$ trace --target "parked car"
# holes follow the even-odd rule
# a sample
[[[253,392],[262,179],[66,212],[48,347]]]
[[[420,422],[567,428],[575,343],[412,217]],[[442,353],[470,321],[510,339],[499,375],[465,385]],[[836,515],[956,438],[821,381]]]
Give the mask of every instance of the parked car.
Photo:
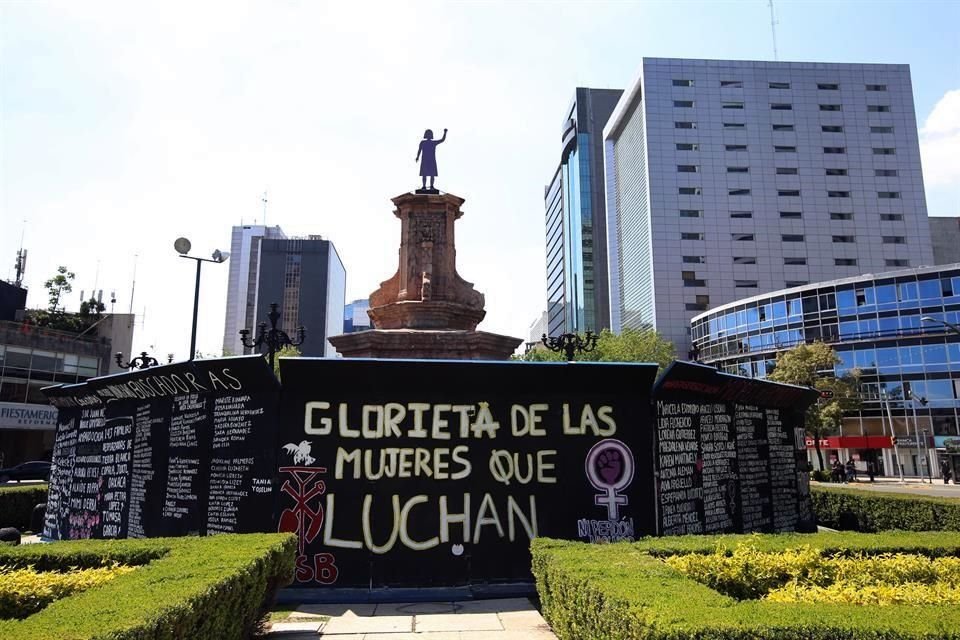
[[[48,481],[50,476],[51,463],[47,461],[30,461],[8,468],[0,469],[0,483],[11,481],[36,480],[41,480]]]

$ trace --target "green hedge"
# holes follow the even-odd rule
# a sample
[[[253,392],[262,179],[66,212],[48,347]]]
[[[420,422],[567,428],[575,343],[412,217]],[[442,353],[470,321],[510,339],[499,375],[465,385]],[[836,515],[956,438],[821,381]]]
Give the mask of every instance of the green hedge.
[[[939,498],[911,494],[889,493],[834,487],[813,487],[811,492],[814,510],[818,524],[835,529],[871,532],[894,530],[925,531],[960,531],[960,500],[952,498]]]
[[[248,638],[256,629],[279,588],[292,581],[297,538],[288,534],[250,534],[135,540],[87,540],[0,548],[0,565],[19,567],[32,565],[40,569],[101,566],[114,562],[145,565],[98,588],[93,588],[55,602],[43,610],[23,620],[0,620],[0,637],[22,640],[82,640],[107,637],[112,640],[233,639]]]
[[[47,500],[48,485],[43,483],[24,485],[7,485],[0,487],[0,527],[15,527],[22,530],[29,528],[32,513],[35,506]]]
[[[884,534],[837,533],[768,535],[692,536],[645,539],[637,543],[589,544],[538,538],[532,542],[533,570],[545,617],[561,640],[589,638],[599,640],[749,640],[772,638],[784,640],[843,640],[960,639],[960,606],[906,606],[864,607],[853,605],[812,605],[733,599],[687,577],[665,564],[659,556],[686,553],[712,553],[720,543],[730,549],[747,540],[763,550],[775,551],[807,544],[827,552],[862,550],[875,553],[899,551],[935,556],[944,555],[960,556],[960,535],[942,532],[920,533],[893,532]]]

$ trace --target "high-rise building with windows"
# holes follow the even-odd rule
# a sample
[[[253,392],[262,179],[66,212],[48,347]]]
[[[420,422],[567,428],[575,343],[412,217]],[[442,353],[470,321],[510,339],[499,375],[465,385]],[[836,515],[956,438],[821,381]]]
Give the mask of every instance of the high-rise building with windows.
[[[553,335],[569,332],[597,331],[609,326],[606,232],[603,174],[603,149],[602,130],[621,94],[621,90],[578,88],[563,121],[561,161],[549,185],[545,188],[546,254],[548,334]]]
[[[239,225],[232,228],[229,266],[228,285],[223,348],[225,355],[239,355],[245,353],[238,330],[256,327],[256,303],[257,281],[259,272],[260,244],[263,239],[287,238],[279,226],[270,227],[262,225]]]
[[[960,263],[960,217],[955,216],[947,217],[935,217],[931,216],[929,220],[934,259],[934,264],[938,265]]]
[[[293,338],[299,325],[306,327],[307,340],[298,348],[303,356],[336,357],[337,352],[327,340],[328,336],[341,334],[344,326],[345,288],[346,273],[333,243],[318,236],[312,235],[305,238],[266,239],[260,240],[259,263],[255,304],[257,323],[266,319],[271,303],[278,303],[281,314],[279,326]],[[248,326],[254,330],[255,323]]]
[[[690,348],[690,318],[702,312],[745,297],[819,281],[933,264],[909,67],[905,65],[765,62],[644,58],[637,81],[621,97],[604,130],[611,328],[652,326],[675,343],[681,355]]]

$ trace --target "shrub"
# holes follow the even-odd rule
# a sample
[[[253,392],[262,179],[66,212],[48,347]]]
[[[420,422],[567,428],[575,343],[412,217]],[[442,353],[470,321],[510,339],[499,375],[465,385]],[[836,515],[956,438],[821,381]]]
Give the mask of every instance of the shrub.
[[[0,487],[0,527],[15,527],[21,530],[25,530],[29,527],[34,506],[47,501],[48,484],[42,483],[25,485],[7,486]]]
[[[545,617],[562,640],[586,638],[609,640],[640,638],[647,640],[752,640],[770,638],[793,640],[861,639],[880,640],[960,638],[960,605],[944,604],[938,606],[895,604],[883,607],[864,607],[846,603],[812,605],[755,600],[736,600],[681,574],[663,560],[675,554],[713,554],[720,545],[730,549],[747,540],[760,552],[782,551],[808,544],[824,552],[846,556],[863,551],[866,556],[895,552],[918,553],[928,557],[960,556],[960,536],[940,532],[924,533],[895,532],[883,534],[835,533],[746,536],[690,536],[644,539],[636,543],[590,544],[536,538],[532,543],[533,569]]]
[[[831,528],[864,532],[875,532],[891,530],[930,531],[960,531],[960,500],[922,496],[911,494],[885,493],[863,490],[829,487],[818,487],[811,490],[813,506],[818,523]]]
[[[50,571],[38,572],[31,567],[8,570],[0,566],[0,618],[24,618],[44,608],[53,601],[83,590],[101,585],[118,576],[133,570],[133,566],[115,565],[114,566],[73,570],[64,572]]]
[[[249,534],[136,540],[89,540],[0,548],[0,565],[20,568],[32,566],[41,571],[69,567],[100,567],[114,563],[144,565],[103,585],[59,600],[25,619],[0,621],[0,637],[22,640],[80,640],[109,637],[113,640],[142,640],[188,638],[196,640],[246,638],[254,632],[278,589],[292,580],[297,538],[287,534]]]

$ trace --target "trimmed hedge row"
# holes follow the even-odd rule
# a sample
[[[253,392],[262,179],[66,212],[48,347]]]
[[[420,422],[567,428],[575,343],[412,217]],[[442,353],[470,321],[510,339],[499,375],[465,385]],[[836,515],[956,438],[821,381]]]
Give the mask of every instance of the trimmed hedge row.
[[[689,553],[712,554],[720,544],[730,549],[746,541],[762,550],[775,551],[807,544],[825,552],[864,551],[875,553],[899,551],[934,556],[960,556],[960,535],[940,532],[924,533],[893,532],[885,534],[836,533],[767,535],[692,536],[645,539],[639,542],[597,545],[540,538],[532,542],[533,569],[544,615],[561,640],[590,639],[699,640],[754,640],[761,638],[796,640],[842,640],[960,639],[960,605],[896,605],[877,607],[838,604],[814,605],[733,599],[683,575],[666,564],[659,556]]]
[[[292,581],[297,538],[288,534],[249,534],[136,540],[89,540],[0,548],[0,565],[46,569],[104,566],[113,562],[143,566],[102,586],[56,601],[41,611],[23,620],[0,620],[0,637],[22,640],[82,640],[100,638],[115,640],[141,640],[185,638],[203,640],[248,638],[257,628],[279,589]]]
[[[899,493],[889,493],[834,487],[813,487],[811,492],[814,510],[818,524],[835,529],[871,532],[894,530],[925,531],[960,531],[960,500],[951,498],[941,498]]]
[[[21,530],[29,529],[32,513],[35,506],[47,501],[48,486],[45,482],[26,485],[8,485],[0,487],[0,527],[15,527]]]

